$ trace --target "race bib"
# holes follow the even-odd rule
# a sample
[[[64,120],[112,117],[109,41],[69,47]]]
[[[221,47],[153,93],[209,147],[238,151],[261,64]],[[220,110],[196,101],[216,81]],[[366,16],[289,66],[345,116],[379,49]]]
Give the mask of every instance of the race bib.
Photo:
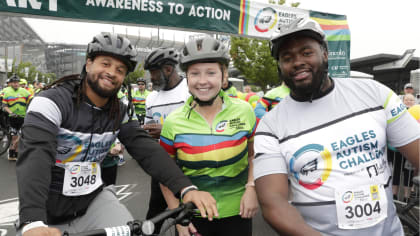
[[[357,229],[369,227],[375,225],[383,220],[387,217],[387,199],[384,187],[383,185],[366,185],[350,188],[336,189],[335,194],[336,207],[338,222],[338,227],[342,229]]]
[[[94,191],[102,185],[101,170],[99,164],[95,162],[69,162],[64,165],[65,173],[63,187],[63,195],[68,196],[76,196],[85,195],[90,193]]]

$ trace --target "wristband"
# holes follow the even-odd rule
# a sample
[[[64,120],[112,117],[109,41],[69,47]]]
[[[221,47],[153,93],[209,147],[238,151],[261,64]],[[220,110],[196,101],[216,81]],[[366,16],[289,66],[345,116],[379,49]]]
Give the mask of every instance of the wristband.
[[[49,227],[46,225],[41,221],[35,221],[25,225],[22,230],[22,235],[27,231],[37,227]]]
[[[255,185],[254,181],[252,181],[248,182],[245,186],[245,188],[250,187],[255,187]]]
[[[198,187],[194,185],[193,185],[186,187],[181,193],[180,198],[182,201],[186,193],[188,193],[190,191],[194,190],[198,190]]]

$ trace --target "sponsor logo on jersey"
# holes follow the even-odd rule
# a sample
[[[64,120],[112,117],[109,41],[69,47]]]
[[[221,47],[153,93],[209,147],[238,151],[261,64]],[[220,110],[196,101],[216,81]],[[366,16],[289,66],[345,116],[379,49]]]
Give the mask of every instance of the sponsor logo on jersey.
[[[323,146],[318,144],[308,144],[296,151],[290,161],[289,166],[293,176],[298,182],[302,186],[307,189],[312,190],[316,189],[323,185],[327,180],[331,172],[332,168],[332,160],[330,151]]]
[[[227,126],[228,122],[227,120],[222,120],[224,121],[221,121],[217,124],[215,130],[216,128],[216,132],[223,132]]]
[[[71,174],[75,174],[79,173],[81,169],[80,165],[75,165],[71,167],[70,172]]]
[[[353,196],[354,196],[352,191],[348,191],[344,193],[342,197],[343,204],[344,203],[349,203],[353,200]]]

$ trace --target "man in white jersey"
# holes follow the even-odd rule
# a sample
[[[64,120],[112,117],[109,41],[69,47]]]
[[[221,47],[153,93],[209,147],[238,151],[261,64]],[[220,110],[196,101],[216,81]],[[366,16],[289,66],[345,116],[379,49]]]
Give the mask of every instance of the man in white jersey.
[[[328,51],[324,33],[319,24],[310,19],[298,19],[281,29],[279,33],[272,38],[272,54],[278,62],[279,74],[291,91],[275,108],[263,117],[256,131],[255,145],[254,175],[257,193],[264,217],[279,234],[296,235],[336,235],[340,236],[361,235],[403,235],[403,229],[395,211],[390,184],[390,170],[387,163],[387,142],[398,149],[414,166],[419,167],[420,143],[420,127],[407,111],[396,94],[388,88],[373,80],[334,79],[328,76]],[[291,199],[287,198],[290,179]]]
[[[186,79],[179,76],[176,69],[176,65],[178,64],[179,54],[174,48],[157,48],[148,54],[145,61],[144,68],[150,72],[153,85],[153,91],[148,96],[146,100],[146,113],[144,129],[147,130],[152,137],[158,139],[160,136],[163,122],[168,115],[177,108],[183,105],[190,95],[187,84]],[[151,185],[151,193],[149,203],[149,207],[146,218],[148,219],[152,217],[166,209],[167,205],[160,189],[159,182],[152,178]],[[155,226],[155,233],[159,233],[162,223]]]

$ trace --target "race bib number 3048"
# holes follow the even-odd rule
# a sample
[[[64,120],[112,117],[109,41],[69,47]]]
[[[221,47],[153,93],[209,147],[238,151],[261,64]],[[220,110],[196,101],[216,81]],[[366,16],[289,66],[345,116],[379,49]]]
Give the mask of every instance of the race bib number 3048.
[[[384,187],[383,185],[366,185],[357,187],[342,189],[336,189],[335,194],[336,207],[338,220],[338,227],[342,229],[356,229],[369,227],[375,225],[383,220],[387,217],[387,199]]]
[[[98,188],[102,185],[101,170],[99,164],[95,162],[70,162],[65,164],[65,173],[63,187],[63,195],[68,196],[77,196],[89,194]]]

